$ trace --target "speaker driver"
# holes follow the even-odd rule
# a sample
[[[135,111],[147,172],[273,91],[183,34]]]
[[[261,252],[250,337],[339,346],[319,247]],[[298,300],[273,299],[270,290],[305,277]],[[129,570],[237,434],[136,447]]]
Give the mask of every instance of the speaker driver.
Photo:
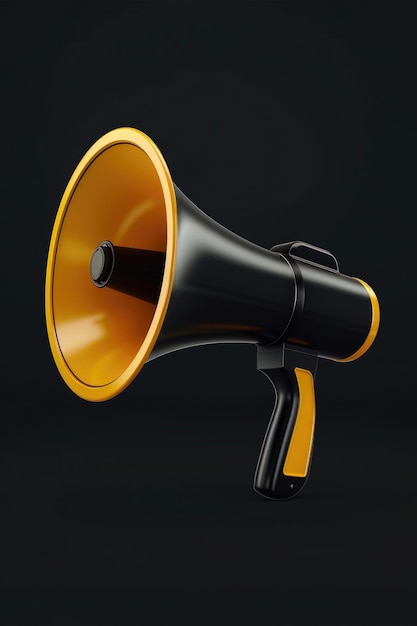
[[[133,128],[119,128],[104,135],[86,153],[75,170],[64,192],[54,223],[47,260],[45,298],[47,331],[54,359],[60,373],[70,388],[83,399],[97,401],[106,400],[120,393],[139,372],[151,352],[163,323],[173,284],[177,237],[177,209],[173,183],[166,163],[158,148],[147,135]],[[120,258],[130,250],[129,254],[154,265],[148,275],[157,277],[148,289],[152,296],[129,295],[115,288],[100,288],[100,281],[109,280],[111,272],[107,242],[112,246]],[[162,263],[160,273],[154,270],[155,262]]]

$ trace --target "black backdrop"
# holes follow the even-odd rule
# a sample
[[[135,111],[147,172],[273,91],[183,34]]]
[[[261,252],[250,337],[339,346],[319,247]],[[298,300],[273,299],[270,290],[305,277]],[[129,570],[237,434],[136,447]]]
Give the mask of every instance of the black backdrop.
[[[329,2],[223,3],[4,3],[0,3],[1,105],[1,204],[2,370],[0,528],[0,625],[250,624],[415,625],[416,493],[415,357],[414,200],[415,47],[412,16],[407,4]],[[106,403],[90,404],[71,394],[58,374],[49,351],[44,324],[43,285],[49,238],[60,197],[75,166],[92,143],[110,129],[124,125],[140,128],[158,144],[178,185],[203,211],[238,234],[267,248],[279,242],[302,239],[334,252],[344,273],[362,278],[374,287],[381,303],[381,329],[375,344],[363,358],[350,364],[320,363],[317,381],[317,432],[310,480],[298,497],[286,502],[268,502],[252,491],[252,474],[273,403],[273,388],[256,369],[254,346],[227,345],[193,348],[151,362],[123,394]]]

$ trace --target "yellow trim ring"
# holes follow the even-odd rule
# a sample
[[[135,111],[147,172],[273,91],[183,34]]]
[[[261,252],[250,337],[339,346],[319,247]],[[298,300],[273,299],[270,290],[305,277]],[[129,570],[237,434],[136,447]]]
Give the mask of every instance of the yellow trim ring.
[[[371,326],[368,334],[363,344],[357,351],[347,358],[337,359],[338,362],[349,362],[357,359],[363,355],[371,346],[378,332],[380,321],[380,309],[378,300],[376,295],[372,288],[367,283],[360,279],[354,278],[364,286],[368,293],[370,299],[372,310]]]
[[[122,127],[110,131],[93,144],[78,164],[68,183],[59,206],[52,231],[47,261],[45,284],[45,312],[47,332],[52,354],[59,372],[72,391],[82,398],[91,401],[105,401],[118,394],[132,381],[147,360],[157,339],[164,320],[173,286],[177,240],[177,211],[174,187],[167,165],[159,149],[147,135],[134,128]],[[110,239],[116,245],[162,250],[167,254],[158,303],[152,306],[113,290],[98,289],[93,284],[89,275],[89,264],[93,248],[104,239]]]

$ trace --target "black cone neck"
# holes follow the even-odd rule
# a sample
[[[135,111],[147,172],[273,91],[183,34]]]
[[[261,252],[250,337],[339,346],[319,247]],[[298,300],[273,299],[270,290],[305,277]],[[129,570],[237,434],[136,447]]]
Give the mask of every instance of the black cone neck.
[[[109,282],[114,268],[115,258],[114,248],[110,241],[103,241],[94,251],[91,257],[90,266],[90,272],[92,280],[97,287],[104,287]]]
[[[165,252],[138,249],[119,246],[115,246],[107,240],[100,243],[93,251],[90,262],[90,274],[94,285],[100,288],[107,287],[149,302],[156,305],[159,297],[165,262]]]

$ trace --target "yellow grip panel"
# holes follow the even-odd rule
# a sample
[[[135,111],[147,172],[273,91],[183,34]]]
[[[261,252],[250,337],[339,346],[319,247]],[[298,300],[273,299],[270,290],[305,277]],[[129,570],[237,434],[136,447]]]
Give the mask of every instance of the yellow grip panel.
[[[299,407],[290,443],[283,470],[284,475],[296,477],[306,477],[307,475],[312,447],[314,431],[316,410],[315,405],[314,379],[310,371],[296,367],[294,371],[297,379],[299,394]]]

